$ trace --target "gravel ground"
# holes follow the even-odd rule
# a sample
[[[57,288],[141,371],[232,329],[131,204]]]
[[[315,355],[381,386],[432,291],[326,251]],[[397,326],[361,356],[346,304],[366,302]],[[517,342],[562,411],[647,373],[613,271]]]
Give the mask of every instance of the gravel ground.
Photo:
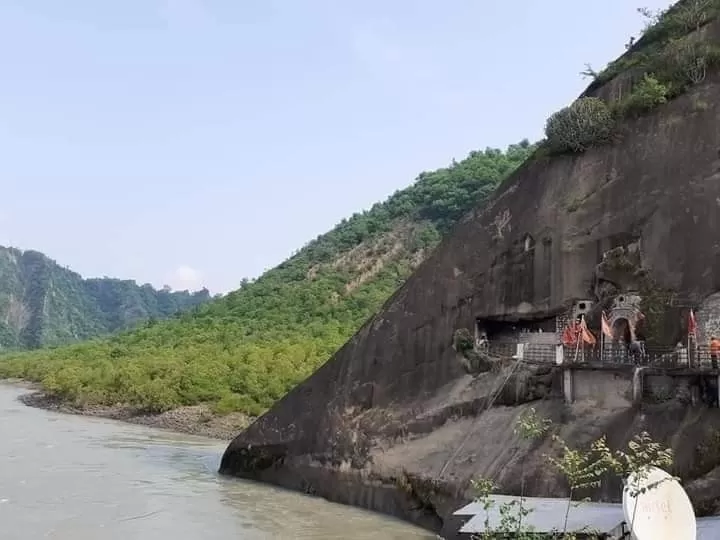
[[[216,415],[207,405],[184,406],[158,414],[151,414],[141,413],[131,407],[122,405],[112,406],[97,406],[82,408],[71,406],[30,386],[32,391],[19,397],[20,401],[26,405],[68,414],[101,417],[189,434],[203,436],[220,440],[230,441],[241,431],[251,423],[253,419],[241,413],[232,413],[225,415]],[[22,386],[29,386],[26,382]]]

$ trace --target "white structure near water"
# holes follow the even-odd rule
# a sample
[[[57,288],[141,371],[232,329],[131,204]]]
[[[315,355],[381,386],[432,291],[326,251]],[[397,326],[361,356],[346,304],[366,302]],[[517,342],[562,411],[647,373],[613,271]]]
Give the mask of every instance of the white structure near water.
[[[596,531],[609,540],[631,540],[625,521],[622,504],[604,503],[572,502],[568,518],[568,531],[579,533],[586,531]],[[527,497],[523,499],[523,506],[532,511],[522,520],[528,527],[539,533],[563,530],[565,513],[567,506],[567,499]],[[470,518],[459,531],[469,539],[474,535],[486,532],[485,524],[487,518],[490,528],[497,527],[500,522],[499,508],[503,503],[520,502],[520,497],[501,495],[491,496],[493,506],[486,512],[482,504],[478,502],[471,503],[456,511],[453,515]],[[720,516],[716,517],[697,518],[696,540],[720,540]]]
[[[473,502],[456,511],[455,516],[470,516],[459,532],[469,537],[499,529],[501,522],[501,507],[514,503],[514,508],[519,508],[520,503],[527,514],[522,519],[524,528],[535,533],[548,534],[560,531],[577,534],[580,539],[584,536],[612,540],[720,540],[720,517],[696,519],[693,507],[685,491],[677,480],[662,469],[650,466],[642,475],[632,474],[626,481],[622,504],[589,502],[573,502],[568,506],[568,499],[527,497],[523,498],[504,495],[491,496],[486,504],[482,502]]]
[[[579,533],[592,531],[606,535],[610,538],[622,538],[624,518],[622,505],[607,503],[572,502],[568,514],[567,531]],[[528,529],[540,533],[548,533],[565,530],[565,514],[568,509],[567,499],[526,497],[522,501],[522,506],[530,512],[522,520]],[[482,502],[473,502],[458,510],[453,515],[471,517],[459,531],[469,536],[498,528],[501,522],[500,507],[509,503],[521,504],[520,497],[504,495],[495,495],[490,497],[491,506],[486,511]]]

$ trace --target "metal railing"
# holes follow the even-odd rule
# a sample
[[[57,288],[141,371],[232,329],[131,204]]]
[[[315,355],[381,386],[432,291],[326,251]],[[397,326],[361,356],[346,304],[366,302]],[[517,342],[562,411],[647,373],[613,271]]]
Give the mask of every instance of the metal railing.
[[[578,363],[612,365],[640,365],[654,367],[675,368],[720,369],[720,354],[714,356],[708,346],[693,347],[689,350],[685,347],[680,349],[671,347],[633,347],[615,343],[610,343],[601,350],[599,346],[579,348],[568,346],[563,347],[563,364]],[[477,351],[496,357],[507,358],[521,357],[527,362],[555,363],[558,359],[557,344],[513,342],[503,341],[487,341],[475,347]]]
[[[656,347],[652,348],[644,347],[631,351],[629,347],[616,344],[608,344],[602,351],[598,348],[587,348],[579,350],[571,347],[564,347],[564,363],[571,363],[575,362],[624,365],[641,365],[653,367],[678,368],[701,368],[710,369],[717,368],[720,364],[720,355],[715,356],[715,361],[709,347],[701,347],[676,349],[671,347]]]
[[[480,348],[480,352],[486,352],[488,355],[497,357],[510,358],[516,354],[517,350],[517,343],[509,342],[501,342],[489,341],[491,342],[486,342],[484,350]]]
[[[545,343],[533,343],[498,341],[490,341],[476,347],[476,351],[484,353],[494,357],[507,358],[519,357],[521,355],[524,360],[532,362],[555,363],[557,356],[557,345]]]

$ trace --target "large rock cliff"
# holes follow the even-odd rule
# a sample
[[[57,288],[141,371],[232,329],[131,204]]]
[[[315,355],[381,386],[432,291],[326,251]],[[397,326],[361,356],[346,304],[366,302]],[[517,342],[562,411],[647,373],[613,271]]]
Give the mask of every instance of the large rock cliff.
[[[539,152],[506,181],[492,201],[466,216],[451,235],[369,322],[319,370],[293,390],[231,443],[222,459],[221,472],[269,482],[396,515],[435,530],[450,529],[448,516],[468,495],[469,479],[479,475],[493,478],[507,492],[518,491],[521,461],[528,475],[527,494],[561,495],[566,486],[542,458],[552,443],[523,444],[511,430],[512,421],[531,404],[561,427],[561,435],[576,445],[608,432],[611,444],[620,444],[642,429],[675,446],[678,472],[696,486],[693,496],[711,512],[718,457],[696,449],[720,428],[720,411],[702,406],[691,408],[676,402],[638,408],[621,395],[615,400],[596,395],[567,406],[562,399],[554,367],[525,369],[512,373],[512,364],[481,373],[470,373],[453,345],[458,329],[474,330],[478,319],[497,326],[507,322],[544,321],[566,314],[578,300],[588,298],[600,304],[621,291],[643,291],[646,303],[660,292],[695,306],[704,333],[718,326],[720,273],[720,76],[715,74],[648,115],[624,121],[616,141],[578,154],[546,156]],[[670,300],[643,308],[664,322],[655,328],[657,343],[674,344],[684,333]],[[622,86],[622,78],[593,90],[594,95],[608,95]]]

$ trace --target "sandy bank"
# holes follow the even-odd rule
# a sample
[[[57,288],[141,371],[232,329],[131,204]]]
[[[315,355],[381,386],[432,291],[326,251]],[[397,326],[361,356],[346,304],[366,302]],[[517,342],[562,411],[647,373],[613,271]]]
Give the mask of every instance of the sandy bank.
[[[31,390],[18,398],[25,405],[68,414],[106,418],[156,428],[228,441],[232,439],[253,420],[242,413],[232,413],[225,415],[217,415],[206,405],[185,406],[157,414],[151,414],[143,413],[132,407],[123,405],[109,406],[95,406],[80,408],[64,403],[61,399],[45,394],[35,386],[23,382],[22,386]]]

